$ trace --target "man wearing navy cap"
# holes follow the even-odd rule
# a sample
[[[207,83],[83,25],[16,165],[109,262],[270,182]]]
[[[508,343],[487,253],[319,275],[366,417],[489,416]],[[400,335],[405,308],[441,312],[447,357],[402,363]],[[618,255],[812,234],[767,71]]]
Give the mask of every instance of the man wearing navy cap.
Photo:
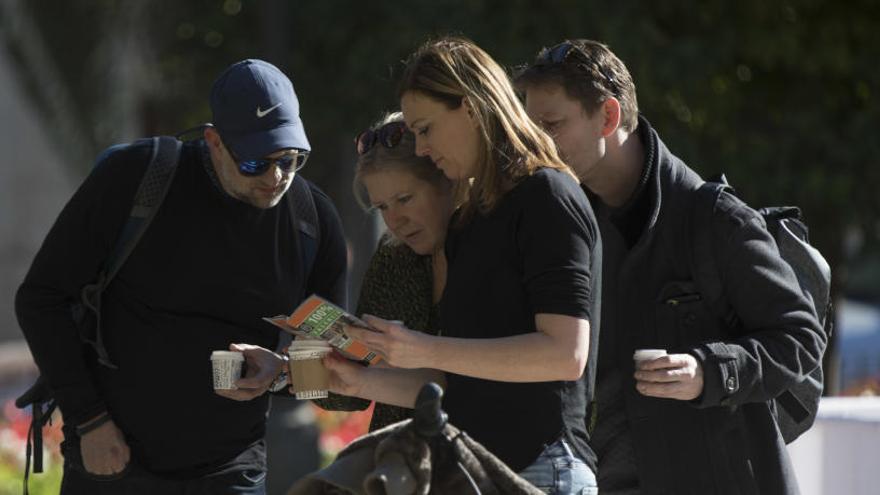
[[[296,173],[305,163],[311,149],[299,114],[299,103],[290,80],[271,63],[246,59],[227,68],[215,81],[210,97],[214,125],[206,127],[203,139],[184,143],[175,177],[151,224],[103,294],[102,323],[104,343],[116,369],[100,365],[91,349],[80,340],[69,308],[83,286],[92,282],[117,240],[150,159],[150,145],[132,144],[105,154],[63,210],[45,240],[17,294],[16,307],[20,323],[39,368],[52,389],[64,417],[65,471],[61,494],[265,493],[266,457],[263,438],[269,400],[266,392],[279,370],[250,369],[239,390],[213,391],[210,352],[229,348],[247,353],[268,352],[232,343],[249,342],[268,349],[277,348],[280,334],[260,317],[288,313],[306,296],[314,292],[345,307],[347,266],[345,243],[337,212],[327,196]],[[305,266],[293,199],[295,194],[311,196],[317,216],[318,242],[312,265]]]
[[[230,67],[215,81],[211,94],[214,128],[206,128],[205,139],[209,147],[217,176],[227,193],[243,202],[259,208],[275,207],[290,185],[296,169],[304,164],[310,148],[299,114],[299,104],[290,81],[278,68],[259,60],[245,60]],[[261,174],[261,169],[249,170],[243,163],[260,159],[273,160],[282,164],[293,164],[273,168],[274,174]]]

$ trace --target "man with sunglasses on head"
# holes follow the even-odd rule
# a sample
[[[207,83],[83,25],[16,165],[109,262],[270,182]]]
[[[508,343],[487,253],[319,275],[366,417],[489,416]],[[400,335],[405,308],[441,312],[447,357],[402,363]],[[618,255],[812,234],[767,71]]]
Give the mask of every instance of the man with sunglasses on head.
[[[599,458],[598,481],[601,494],[790,494],[799,493],[785,446],[767,402],[806,377],[820,362],[827,338],[810,303],[802,293],[791,267],[783,260],[760,215],[728,193],[722,193],[712,214],[712,245],[728,308],[739,321],[730,327],[705,304],[688,257],[695,240],[688,223],[692,201],[703,180],[668,149],[646,119],[639,114],[634,83],[624,63],[603,44],[588,40],[571,40],[541,51],[535,61],[517,75],[517,85],[525,93],[527,112],[553,136],[564,159],[578,175],[595,209],[603,242],[603,282],[596,399],[591,443]],[[633,361],[636,349],[660,349],[652,359]]]
[[[99,364],[94,352],[79,339],[69,307],[84,285],[91,283],[119,237],[138,187],[151,158],[151,145],[134,143],[105,154],[64,209],[43,244],[17,296],[17,314],[36,361],[56,397],[65,421],[63,494],[143,494],[172,493],[264,494],[266,470],[265,434],[269,387],[280,370],[250,367],[236,390],[213,391],[211,351],[226,349],[250,354],[279,348],[279,332],[260,317],[286,313],[312,292],[346,307],[347,257],[341,222],[329,198],[298,174],[311,150],[299,114],[299,104],[290,80],[275,66],[259,60],[245,60],[228,67],[213,84],[210,100],[214,120],[200,139],[183,143],[174,180],[147,230],[102,296],[102,338],[115,369]],[[312,264],[306,266],[294,199],[313,201],[319,234]]]

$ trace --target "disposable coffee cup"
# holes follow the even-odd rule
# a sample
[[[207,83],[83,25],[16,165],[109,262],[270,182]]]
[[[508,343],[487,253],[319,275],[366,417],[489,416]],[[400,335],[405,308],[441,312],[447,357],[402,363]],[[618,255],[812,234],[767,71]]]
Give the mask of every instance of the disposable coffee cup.
[[[213,385],[215,390],[223,390],[238,389],[235,383],[241,376],[244,357],[241,352],[225,351],[214,351],[211,355],[211,359],[213,371]]]
[[[639,349],[634,352],[633,358],[636,362],[648,360],[653,360],[667,355],[667,351],[663,349]]]
[[[288,351],[289,361],[289,376],[292,389],[297,399],[315,399],[328,397],[329,377],[328,371],[323,364],[323,358],[332,351],[329,345],[319,346],[311,342],[308,347],[302,344],[294,346],[297,341],[293,341]]]

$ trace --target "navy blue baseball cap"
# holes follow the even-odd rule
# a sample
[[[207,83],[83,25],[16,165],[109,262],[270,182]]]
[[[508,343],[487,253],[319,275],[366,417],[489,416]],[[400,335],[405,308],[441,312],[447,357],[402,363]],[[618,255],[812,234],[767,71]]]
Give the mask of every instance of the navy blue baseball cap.
[[[228,148],[241,160],[259,159],[282,149],[293,148],[310,152],[310,146],[299,113],[299,103],[290,79],[275,66],[262,60],[248,59],[232,64],[216,80],[211,88],[210,103],[213,114],[213,123]]]

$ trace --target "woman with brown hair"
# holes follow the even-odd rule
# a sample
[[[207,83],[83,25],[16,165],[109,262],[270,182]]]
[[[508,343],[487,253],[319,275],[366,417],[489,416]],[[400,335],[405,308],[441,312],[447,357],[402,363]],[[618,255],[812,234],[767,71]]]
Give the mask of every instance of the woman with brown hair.
[[[558,156],[553,140],[528,118],[503,69],[472,41],[447,37],[425,44],[409,58],[400,91],[401,105],[407,127],[414,132],[416,155],[430,158],[448,178],[470,186],[464,202],[454,216],[444,245],[447,259],[446,285],[440,302],[439,337],[411,330],[401,323],[365,315],[365,320],[379,332],[350,327],[349,333],[383,355],[390,367],[364,368],[333,356],[325,361],[333,373],[333,391],[411,408],[421,384],[432,380],[447,386],[444,406],[452,421],[528,480],[549,493],[595,493],[595,457],[587,442],[585,412],[592,397],[597,333],[591,322],[598,320],[601,249],[594,215],[574,175]]]

